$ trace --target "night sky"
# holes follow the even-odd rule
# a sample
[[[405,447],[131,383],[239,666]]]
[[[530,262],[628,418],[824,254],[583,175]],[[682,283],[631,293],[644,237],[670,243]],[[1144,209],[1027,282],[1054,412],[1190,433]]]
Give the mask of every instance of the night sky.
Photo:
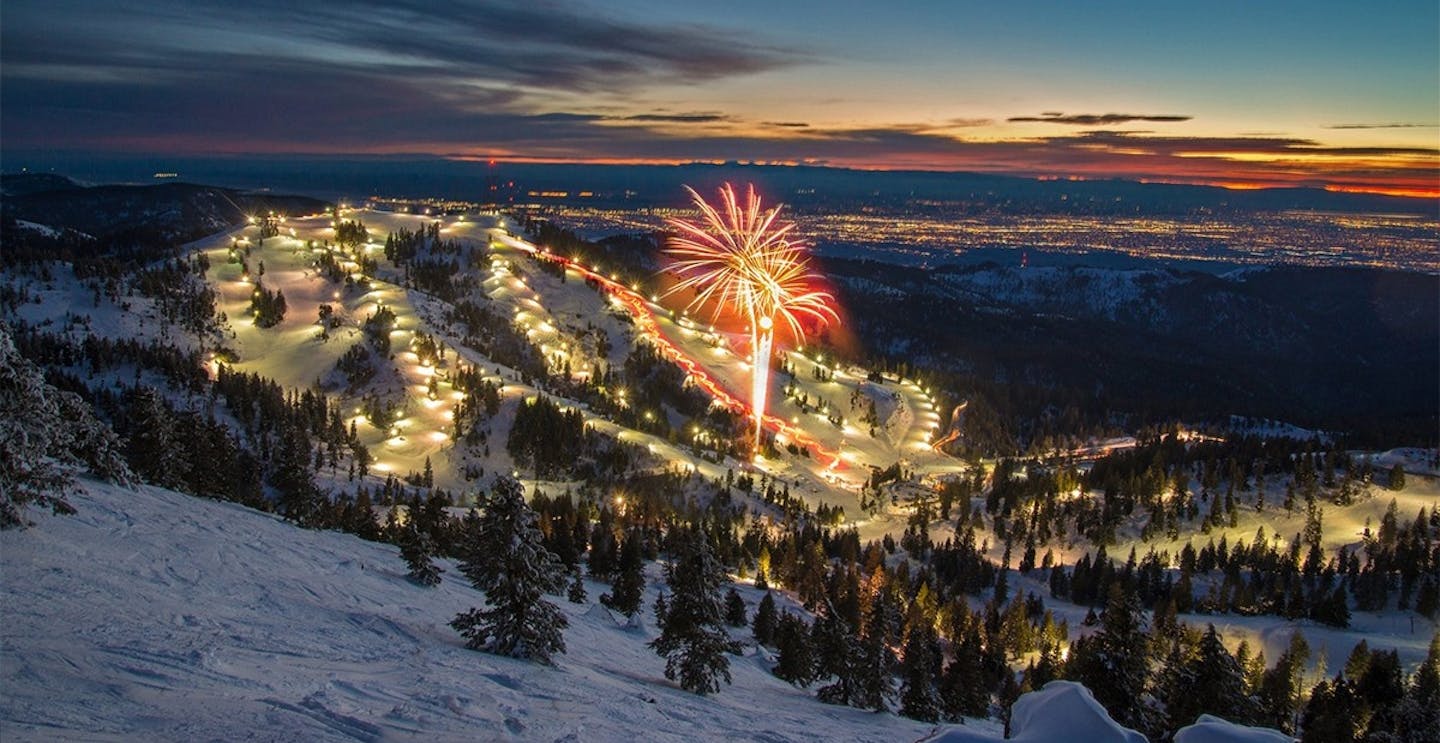
[[[240,154],[418,154],[487,159],[610,162],[748,161],[998,172],[1061,177],[1120,177],[1236,186],[1289,185],[1440,195],[1440,15],[1435,0],[1382,2],[878,2],[755,0],[697,3],[660,0],[322,3],[195,0],[137,3],[5,0],[0,55],[0,145],[8,156],[34,151],[197,155]]]

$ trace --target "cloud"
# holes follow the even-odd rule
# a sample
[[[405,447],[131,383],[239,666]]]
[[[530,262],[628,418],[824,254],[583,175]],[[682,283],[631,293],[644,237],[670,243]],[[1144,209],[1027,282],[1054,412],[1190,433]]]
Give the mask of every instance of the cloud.
[[[1207,180],[1224,177],[1269,182],[1318,182],[1331,175],[1359,182],[1393,177],[1432,183],[1438,153],[1419,147],[1328,147],[1314,140],[1280,136],[1168,137],[1124,125],[1188,121],[1190,116],[1046,112],[1008,119],[1092,127],[1063,136],[968,139],[969,130],[994,125],[993,119],[969,118],[846,128],[805,121],[758,121],[695,103],[659,99],[655,93],[822,61],[748,29],[640,21],[568,0],[496,0],[435,5],[427,0],[363,0],[337,5],[256,0],[243,6],[224,0],[153,0],[125,9],[91,0],[7,0],[0,35],[0,121],[6,150],[59,149],[194,154],[235,153],[378,154],[393,153],[573,160],[588,159],[662,161],[721,160],[813,162],[870,167]]]
[[[363,0],[335,5],[297,4],[283,0],[258,0],[242,7],[225,0],[156,0],[141,6],[120,8],[78,0],[12,0],[7,3],[2,45],[4,83],[24,79],[91,84],[97,87],[143,81],[184,94],[201,85],[214,84],[233,74],[283,68],[305,77],[313,71],[345,72],[373,79],[382,88],[393,86],[395,78],[446,88],[496,87],[523,90],[530,97],[579,93],[623,93],[656,84],[693,84],[772,70],[810,62],[807,53],[748,32],[689,24],[657,24],[616,17],[602,10],[554,0],[497,0],[436,5],[422,0]],[[265,96],[265,89],[251,89],[247,96]]]
[[[1047,111],[1038,116],[1020,116],[1007,118],[1007,122],[1039,122],[1089,126],[1119,124],[1138,121],[1151,122],[1181,122],[1190,120],[1194,117],[1186,115],[1148,115],[1109,113],[1103,114],[1065,114],[1061,112]]]
[[[676,114],[650,113],[623,116],[607,117],[612,120],[646,122],[685,123],[707,123],[729,121],[730,117],[716,113],[696,113]]]
[[[1327,129],[1346,130],[1396,129],[1423,128],[1440,128],[1440,125],[1434,124],[1406,123],[1384,123],[1380,124],[1349,124],[1329,125],[1322,127]]]

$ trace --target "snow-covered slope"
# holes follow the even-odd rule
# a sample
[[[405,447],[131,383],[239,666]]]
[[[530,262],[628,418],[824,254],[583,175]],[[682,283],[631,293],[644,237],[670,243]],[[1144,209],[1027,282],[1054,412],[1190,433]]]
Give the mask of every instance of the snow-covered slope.
[[[910,741],[924,737],[933,727],[890,715],[819,704],[809,692],[774,679],[752,646],[731,662],[735,683],[710,698],[691,696],[663,678],[663,661],[645,646],[653,631],[621,628],[595,601],[605,586],[587,585],[591,601],[582,607],[556,599],[569,618],[568,649],[554,669],[469,651],[446,622],[481,599],[449,565],[441,587],[426,590],[408,583],[395,549],[336,533],[304,531],[264,514],[149,487],[128,490],[87,482],[70,499],[80,514],[64,518],[33,514],[37,527],[0,533],[0,737],[9,743],[27,740],[562,740],[585,741],[805,740]],[[758,595],[742,586],[752,606]]]

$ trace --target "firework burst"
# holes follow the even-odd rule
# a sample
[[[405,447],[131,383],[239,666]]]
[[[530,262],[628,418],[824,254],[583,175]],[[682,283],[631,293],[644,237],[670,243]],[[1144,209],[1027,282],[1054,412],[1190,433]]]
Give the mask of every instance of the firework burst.
[[[777,222],[781,206],[762,211],[761,201],[751,185],[742,204],[730,183],[719,189],[719,207],[710,204],[692,188],[686,187],[703,218],[699,223],[676,219],[666,220],[677,233],[667,244],[667,252],[676,259],[671,269],[681,278],[666,295],[693,289],[695,296],[687,309],[711,305],[713,320],[728,308],[748,319],[752,354],[752,405],[758,450],[762,429],[768,386],[770,359],[777,325],[783,322],[797,342],[804,341],[806,319],[820,325],[838,321],[830,293],[813,288],[819,277],[810,272],[805,243],[792,237],[793,224]]]

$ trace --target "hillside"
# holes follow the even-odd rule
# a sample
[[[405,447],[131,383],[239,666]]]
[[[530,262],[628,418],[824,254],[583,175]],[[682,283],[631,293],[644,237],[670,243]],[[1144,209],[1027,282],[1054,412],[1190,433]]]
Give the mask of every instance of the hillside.
[[[569,618],[568,651],[553,669],[467,650],[446,623],[457,613],[482,601],[447,560],[442,586],[427,590],[407,582],[396,548],[337,533],[302,530],[266,514],[146,486],[132,491],[89,482],[70,500],[80,513],[67,519],[40,516],[37,528],[0,532],[5,579],[0,590],[4,663],[0,665],[0,717],[6,741],[70,739],[247,740],[618,740],[685,741],[702,739],[902,741],[922,738],[933,726],[890,715],[821,704],[808,692],[775,679],[752,642],[732,664],[735,683],[710,698],[691,695],[663,678],[664,662],[643,644],[654,636],[652,628],[624,629],[595,601],[605,585],[588,582],[589,601],[583,607],[555,598]],[[658,572],[653,570],[644,606],[653,604]]]
[[[271,211],[289,214],[316,213],[326,206],[325,202],[307,197],[275,195],[185,183],[149,185],[105,185],[86,187],[62,177],[43,174],[9,174],[0,182],[3,193],[4,240],[8,262],[36,258],[53,258],[61,252],[78,257],[112,256],[131,257],[143,261],[169,257],[168,245],[187,242],[246,222],[251,215]]]
[[[824,263],[852,320],[850,327],[870,353],[953,374],[954,386],[977,385],[988,399],[1006,405],[999,412],[1028,446],[1058,426],[1044,420],[1058,411],[1091,425],[1123,418],[1135,424],[1159,420],[1222,421],[1234,414],[1282,419],[1314,429],[1347,432],[1353,443],[1388,447],[1400,443],[1431,444],[1440,408],[1433,371],[1440,367],[1440,279],[1434,276],[1361,268],[1266,267],[1217,275],[1160,268],[1126,270],[1079,267],[1015,268],[990,264],[933,271],[832,258]]]

